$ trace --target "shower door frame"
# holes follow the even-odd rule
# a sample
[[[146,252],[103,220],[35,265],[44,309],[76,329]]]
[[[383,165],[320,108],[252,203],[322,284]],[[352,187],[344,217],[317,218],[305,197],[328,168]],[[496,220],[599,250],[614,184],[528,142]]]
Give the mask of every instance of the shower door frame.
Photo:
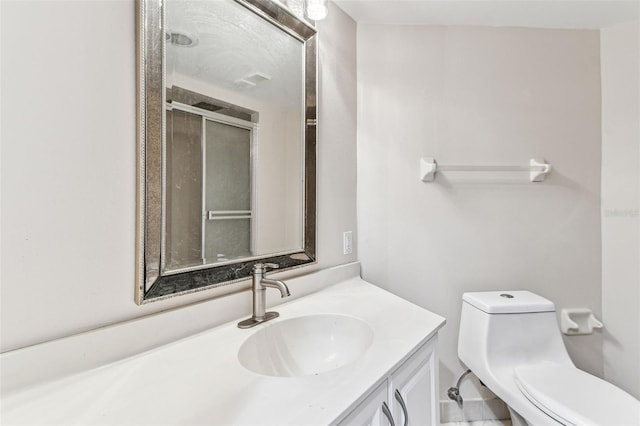
[[[250,184],[251,199],[250,218],[250,236],[249,248],[252,253],[255,251],[255,238],[257,227],[256,213],[257,199],[257,162],[259,139],[259,124],[257,123],[221,114],[173,101],[171,108],[177,110],[200,116],[202,120],[201,125],[201,134],[200,143],[202,163],[201,196],[202,196],[201,218],[201,256],[203,265],[207,265],[205,253],[206,231],[206,222],[208,220],[208,212],[206,209],[206,176],[206,120],[249,130],[250,156],[250,169],[251,173]]]

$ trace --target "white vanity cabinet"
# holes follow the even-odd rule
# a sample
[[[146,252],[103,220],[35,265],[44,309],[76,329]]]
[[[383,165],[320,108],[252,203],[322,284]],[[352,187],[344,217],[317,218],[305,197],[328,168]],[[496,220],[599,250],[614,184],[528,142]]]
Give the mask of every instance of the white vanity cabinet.
[[[388,403],[388,387],[387,380],[386,380],[365,398],[367,399],[362,402],[344,419],[338,424],[341,426],[349,426],[353,425],[364,426],[386,426],[390,424],[387,415],[383,410],[383,406]],[[387,411],[389,409],[387,404]]]
[[[339,424],[343,426],[358,426],[363,425],[374,426],[414,426],[439,425],[439,419],[437,345],[437,336],[435,336],[417,350],[414,354],[388,376],[386,380],[372,392],[349,414]]]

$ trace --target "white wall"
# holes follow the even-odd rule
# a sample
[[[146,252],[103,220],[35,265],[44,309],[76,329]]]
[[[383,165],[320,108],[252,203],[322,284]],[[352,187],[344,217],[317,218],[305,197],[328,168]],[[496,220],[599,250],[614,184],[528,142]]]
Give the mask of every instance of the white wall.
[[[441,400],[464,370],[457,358],[457,340],[462,292],[527,288],[555,302],[557,307],[588,307],[601,316],[600,209],[600,80],[598,31],[375,25],[358,24],[358,216],[360,256],[364,278],[447,318],[441,337]],[[555,167],[545,183],[529,184],[526,174],[497,176],[442,174],[432,184],[419,181],[419,158],[433,155],[441,164],[526,164],[530,157],[544,157]],[[602,335],[566,338],[569,352],[578,366],[596,375],[602,376]],[[463,398],[489,397],[473,378],[462,385]]]
[[[136,87],[134,1],[95,1],[1,2],[2,118],[1,188],[2,192],[1,348],[2,352],[210,298],[220,292],[208,291],[142,306],[134,304],[136,143],[135,100]],[[318,265],[280,275],[286,277],[357,260],[357,253],[342,255],[342,231],[356,227],[356,132],[354,114],[356,105],[355,66],[355,23],[333,6],[329,18],[321,24],[320,57],[327,62],[321,66],[318,202]],[[235,319],[250,313],[228,310],[222,302],[220,311],[211,312],[212,324]]]
[[[354,260],[359,258],[356,242],[356,180],[357,176],[356,143],[356,112],[357,106],[356,83],[356,23],[330,1],[328,17],[319,23],[319,99],[318,114],[320,137],[318,144],[318,173],[321,178],[318,183],[318,234],[323,241],[319,255],[321,259],[334,263]],[[352,254],[343,256],[343,235],[344,231],[353,231],[354,245]]]
[[[612,27],[601,30],[602,104],[602,306],[605,328],[603,346],[605,379],[619,386],[640,399],[640,206],[640,64],[640,36],[639,23],[635,22]]]

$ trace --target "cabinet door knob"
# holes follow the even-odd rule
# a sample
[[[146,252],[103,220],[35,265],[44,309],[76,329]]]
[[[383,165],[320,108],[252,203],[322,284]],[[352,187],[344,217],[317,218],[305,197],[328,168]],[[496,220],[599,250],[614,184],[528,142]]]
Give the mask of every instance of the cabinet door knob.
[[[408,411],[404,400],[401,394],[397,388],[395,391],[395,397],[396,399],[399,403],[403,411],[404,419],[404,426],[408,426]]]
[[[390,426],[395,426],[395,423],[393,419],[392,415],[386,402],[383,402],[382,407],[382,411],[387,418],[389,422]]]

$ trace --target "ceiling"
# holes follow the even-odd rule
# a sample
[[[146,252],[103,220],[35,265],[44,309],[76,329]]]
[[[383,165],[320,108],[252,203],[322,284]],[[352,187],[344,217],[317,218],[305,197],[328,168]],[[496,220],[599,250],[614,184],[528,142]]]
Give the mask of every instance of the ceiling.
[[[251,109],[254,101],[281,108],[302,110],[304,45],[292,36],[233,1],[166,0],[166,29],[169,34],[183,34],[196,41],[192,46],[182,46],[166,42],[166,81],[169,87],[176,85],[188,90]],[[237,100],[244,100],[248,105],[239,105]]]
[[[334,0],[337,5],[359,23],[374,24],[495,26],[574,29],[598,29],[629,21],[640,20],[640,0],[454,0]]]

